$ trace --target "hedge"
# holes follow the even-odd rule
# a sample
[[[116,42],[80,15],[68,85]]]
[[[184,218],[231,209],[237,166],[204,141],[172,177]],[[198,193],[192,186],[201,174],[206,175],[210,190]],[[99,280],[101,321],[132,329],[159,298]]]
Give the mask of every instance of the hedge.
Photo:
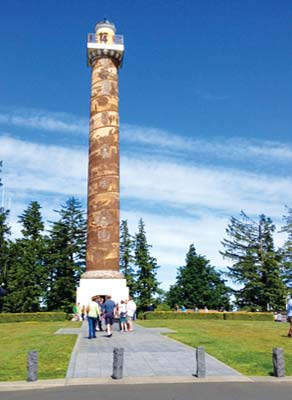
[[[229,313],[225,313],[224,315],[224,319],[227,320],[242,320],[261,321],[271,321],[275,320],[273,314],[269,313],[259,312],[231,312]]]
[[[144,315],[144,319],[149,319],[147,320],[154,319],[219,319],[223,320],[224,313],[216,312],[218,313],[207,312],[209,313],[182,312],[164,311],[159,311],[155,312],[145,312]]]
[[[21,322],[30,322],[35,321],[39,322],[58,321],[63,321],[67,318],[67,314],[63,312],[37,312],[35,313],[1,313],[0,316],[0,323]]]
[[[274,317],[271,313],[247,312],[212,312],[204,313],[188,312],[180,313],[182,312],[164,311],[155,311],[153,312],[144,312],[143,316],[139,315],[140,319],[152,320],[157,319],[193,319],[232,320],[241,320],[264,321],[273,321]]]

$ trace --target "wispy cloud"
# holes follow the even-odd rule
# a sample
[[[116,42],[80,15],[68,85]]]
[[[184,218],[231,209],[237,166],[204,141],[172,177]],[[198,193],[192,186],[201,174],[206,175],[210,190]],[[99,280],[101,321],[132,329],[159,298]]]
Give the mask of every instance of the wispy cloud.
[[[222,101],[226,100],[231,96],[225,95],[217,94],[206,91],[196,91],[197,96],[202,99],[204,100],[211,101]]]
[[[189,249],[190,244],[194,244],[197,252],[207,257],[213,266],[220,270],[225,270],[229,265],[228,260],[224,260],[218,251],[223,249],[221,243],[226,234],[225,230],[229,221],[229,217],[217,215],[210,210],[202,212],[198,211],[197,215],[193,217],[183,217],[176,215],[169,215],[165,217],[156,213],[142,213],[122,210],[121,218],[128,220],[130,233],[134,234],[137,230],[137,221],[142,216],[146,225],[145,227],[149,244],[153,246],[150,253],[156,258],[161,266],[158,277],[162,284],[162,288],[168,289],[169,285],[174,283],[178,267],[185,265],[185,260],[186,254]],[[275,239],[276,246],[281,246],[285,239],[284,234],[278,234]],[[230,282],[231,286],[234,285]]]
[[[27,142],[9,137],[0,137],[0,158],[4,163],[3,172],[5,175],[6,185],[13,191],[27,191],[31,192],[36,191],[74,195],[86,194],[87,157],[86,150],[82,150],[49,145],[48,146],[36,143]]]
[[[173,215],[166,217],[151,212],[142,214],[146,224],[146,230],[151,240],[150,245],[153,245],[153,252],[162,264],[169,265],[173,264],[178,266],[183,265],[188,248],[191,243],[195,243],[198,253],[204,254],[208,254],[216,265],[222,265],[223,261],[218,252],[221,247],[220,243],[225,231],[227,219],[226,217],[215,216],[211,213],[207,213],[192,218]],[[137,231],[137,222],[141,216],[138,212],[126,211],[122,211],[122,218],[128,220],[130,230],[132,233]]]
[[[237,212],[242,209],[253,214],[266,213],[271,216],[277,216],[285,204],[292,204],[292,178],[245,172],[239,169],[207,167],[195,164],[183,164],[179,161],[167,161],[154,156],[150,159],[142,156],[138,159],[132,156],[121,156],[121,193],[122,197],[129,200],[134,199],[145,203],[167,206],[191,215],[199,208],[212,209],[218,213],[228,213]],[[87,148],[75,149],[58,146],[47,146],[35,143],[31,143],[3,136],[0,140],[0,159],[4,160],[4,167],[7,183],[12,190],[32,190],[52,193],[86,195],[87,166]]]
[[[135,145],[145,145],[154,148],[164,149],[176,155],[181,154],[188,155],[193,154],[206,155],[206,157],[215,157],[222,160],[253,160],[259,163],[264,161],[269,162],[274,161],[280,163],[292,162],[292,146],[287,144],[280,143],[276,141],[270,141],[246,140],[242,138],[221,138],[215,137],[207,140],[201,139],[186,138],[164,130],[139,126],[124,124],[121,131],[121,138],[127,143]],[[197,132],[196,137],[200,136]]]
[[[121,171],[126,178],[122,182],[122,195],[129,198],[142,199],[162,204],[167,204],[177,208],[183,208],[185,212],[192,213],[199,207],[212,209],[217,212],[231,213],[237,212],[243,209],[253,214],[267,213],[272,216],[277,216],[285,204],[292,204],[292,179],[262,174],[248,173],[238,170],[222,168],[207,168],[203,166],[189,165],[182,165],[178,163],[161,161],[156,159],[145,159],[123,158]]]
[[[4,124],[10,126],[14,126],[26,128],[30,128],[47,131],[53,131],[70,133],[83,134],[88,133],[88,121],[85,119],[76,117],[67,113],[55,113],[39,110],[34,110],[18,109],[16,110],[12,110],[0,113],[0,124]]]
[[[288,162],[292,162],[292,146],[275,141],[270,141],[246,140],[242,138],[219,138],[215,136],[206,140],[200,137],[200,133],[196,132],[190,132],[190,137],[183,136],[165,130],[149,127],[138,126],[129,124],[121,124],[121,140],[122,144],[134,146],[146,146],[151,152],[155,152],[166,155],[190,157],[192,155],[197,155],[208,160],[212,157],[214,160],[229,161],[243,161],[248,160],[260,164],[274,162],[282,164]],[[67,113],[54,113],[42,110],[24,109],[8,110],[0,112],[0,124],[50,132],[61,132],[69,135],[73,133],[82,136],[88,135],[88,120],[85,118],[77,117]]]

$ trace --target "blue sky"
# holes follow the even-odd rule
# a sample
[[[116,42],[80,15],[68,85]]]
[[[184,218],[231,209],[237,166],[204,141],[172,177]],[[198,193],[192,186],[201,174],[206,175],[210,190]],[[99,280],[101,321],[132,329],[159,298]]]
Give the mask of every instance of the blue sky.
[[[3,161],[2,180],[5,186],[5,206],[11,208],[10,222],[15,236],[19,234],[17,218],[32,199],[40,202],[45,220],[56,219],[53,209],[59,209],[69,196],[75,196],[86,205],[88,124],[90,86],[90,70],[86,65],[86,34],[94,31],[95,23],[105,17],[114,22],[118,33],[124,35],[125,49],[124,65],[119,74],[121,177],[121,218],[128,220],[132,234],[136,231],[139,218],[144,218],[149,243],[153,245],[152,252],[160,264],[159,278],[165,288],[175,280],[176,268],[183,264],[190,244],[194,243],[198,253],[206,255],[217,268],[227,266],[218,253],[230,215],[238,216],[241,210],[254,217],[262,213],[271,217],[280,229],[285,204],[292,207],[292,142],[291,138],[292,116],[292,65],[291,2],[268,0],[172,0],[124,1],[30,0],[11,0],[1,5],[0,26],[0,157]],[[276,241],[280,245],[284,237],[277,234]]]

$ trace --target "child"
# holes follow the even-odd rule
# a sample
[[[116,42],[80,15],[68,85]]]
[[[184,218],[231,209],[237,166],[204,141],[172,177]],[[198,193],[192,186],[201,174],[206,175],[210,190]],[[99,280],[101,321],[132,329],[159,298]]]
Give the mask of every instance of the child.
[[[86,311],[85,306],[84,304],[81,309],[81,317],[82,321],[85,320],[85,315]]]
[[[119,308],[119,313],[120,311],[119,317],[120,315],[120,320],[121,332],[127,332],[127,313],[126,302],[125,304],[124,300],[121,300],[121,304]]]

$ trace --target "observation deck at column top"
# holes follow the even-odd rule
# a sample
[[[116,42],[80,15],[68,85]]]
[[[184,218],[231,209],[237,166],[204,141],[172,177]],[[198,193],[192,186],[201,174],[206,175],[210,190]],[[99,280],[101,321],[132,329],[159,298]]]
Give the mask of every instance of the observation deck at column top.
[[[101,23],[97,24],[95,33],[89,33],[87,39],[87,65],[92,66],[93,61],[99,58],[106,57],[112,58],[116,61],[117,67],[121,67],[123,58],[124,48],[124,40],[122,35],[116,35],[114,25],[108,23]]]

